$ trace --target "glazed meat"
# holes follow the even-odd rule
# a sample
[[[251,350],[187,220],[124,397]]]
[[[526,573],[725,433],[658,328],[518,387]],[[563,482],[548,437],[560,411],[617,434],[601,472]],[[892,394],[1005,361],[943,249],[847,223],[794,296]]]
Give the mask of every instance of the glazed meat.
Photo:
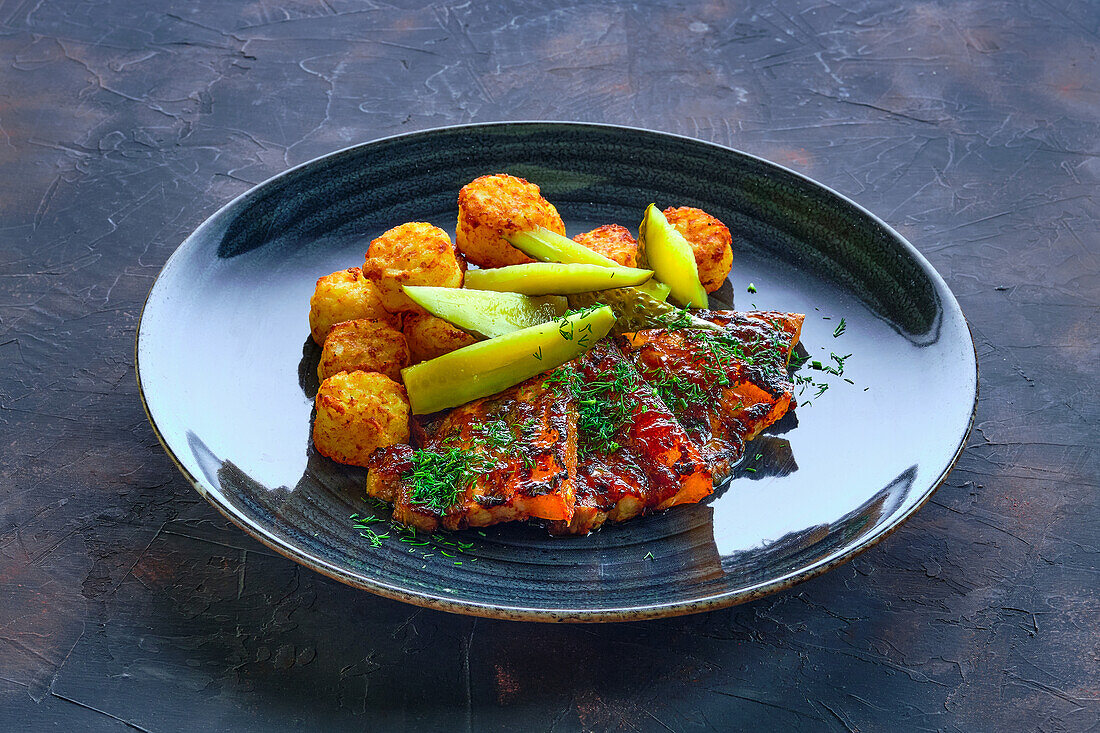
[[[577,407],[562,385],[548,384],[546,375],[539,375],[496,395],[480,399],[419,423],[415,433],[423,450],[417,451],[408,446],[394,446],[377,451],[368,463],[367,494],[394,504],[394,520],[428,531],[485,526],[501,522],[534,518],[568,522],[573,514],[577,452]],[[418,461],[449,471],[450,485],[459,484],[453,501],[440,501],[439,495],[414,478]]]
[[[675,418],[636,371],[609,341],[599,343],[583,357],[563,368],[573,370],[580,387],[580,423],[578,441],[579,456],[576,473],[576,502],[572,520],[552,523],[551,532],[557,534],[586,534],[609,520],[616,522],[679,504],[699,502],[713,491],[711,473],[699,452]],[[624,423],[609,435],[586,432],[585,401],[606,404],[619,402],[627,408],[618,415]],[[608,417],[596,413],[588,430],[605,428]]]
[[[766,311],[743,312],[699,310],[694,315],[725,327],[722,333],[688,329],[676,330],[650,329],[624,335],[618,339],[619,346],[644,379],[650,383],[696,445],[716,477],[727,475],[731,465],[743,455],[745,442],[782,417],[791,405],[793,386],[786,370],[792,349],[799,339],[804,315]]]
[[[793,388],[786,367],[800,334],[802,314],[700,310],[695,315],[723,327],[723,331],[649,329],[602,341],[579,359],[490,397],[413,421],[412,434],[420,450],[402,444],[377,450],[368,462],[367,494],[394,504],[394,520],[429,531],[475,527],[531,518],[548,520],[553,534],[586,534],[608,521],[617,522],[680,504],[697,503],[712,493],[714,478],[724,476],[743,454],[745,442],[782,417],[792,404]],[[430,475],[443,478],[429,486],[416,477],[427,460]]]

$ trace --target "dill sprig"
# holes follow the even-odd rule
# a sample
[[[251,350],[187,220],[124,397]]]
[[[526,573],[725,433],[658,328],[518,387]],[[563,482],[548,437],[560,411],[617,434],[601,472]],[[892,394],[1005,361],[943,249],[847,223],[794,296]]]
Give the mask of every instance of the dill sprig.
[[[664,404],[675,413],[679,415],[689,409],[692,405],[705,402],[707,398],[707,392],[697,384],[677,375],[660,370],[654,370],[646,373],[647,380],[654,391]]]
[[[811,360],[809,356],[802,358],[792,356],[791,365],[793,372],[797,372],[802,366],[808,362],[811,370],[843,378],[844,381],[850,384],[855,384],[852,380],[843,377],[846,362],[853,354],[841,356],[831,351],[830,360],[834,363],[829,363],[818,360]],[[803,395],[807,388],[815,389],[813,396],[814,400],[822,395],[831,387],[828,382],[816,381],[812,376],[792,373],[792,379],[796,385],[800,385],[799,398]],[[801,406],[807,406],[812,404],[810,400],[802,401]]]
[[[413,468],[401,477],[411,488],[411,503],[427,508],[441,515],[456,504],[459,498],[470,486],[478,476],[489,468],[491,464],[486,457],[460,447],[452,447],[440,452],[419,449],[413,453],[412,462]]]
[[[591,339],[593,331],[591,322],[584,322],[584,316],[603,307],[603,304],[596,304],[586,308],[574,309],[567,312],[558,323],[559,334],[563,340],[568,341],[576,340],[578,345],[589,349],[595,341]],[[569,317],[578,314],[581,318],[571,321]],[[538,358],[542,359],[540,354]]]
[[[508,453],[517,442],[512,426],[504,420],[496,419],[474,426],[465,439],[460,430],[453,432],[439,443],[441,450],[416,450],[412,457],[413,468],[402,476],[402,480],[411,487],[411,502],[442,514],[456,503],[478,477],[493,469],[496,459]],[[530,418],[518,425],[519,431],[529,433],[534,430],[537,423],[536,418]],[[514,454],[530,469],[534,464],[533,459],[521,450]]]
[[[567,387],[577,402],[578,410],[578,429],[581,439],[579,449],[582,454],[599,453],[612,454],[622,446],[615,440],[616,433],[631,419],[635,403],[630,397],[630,393],[641,383],[636,371],[625,361],[618,361],[610,373],[595,379],[587,379],[570,363],[554,371],[546,380],[546,384],[560,384]]]
[[[785,369],[786,361],[784,354],[787,345],[784,340],[785,336],[780,327],[774,323],[774,330],[767,339],[758,338],[748,343],[742,342],[736,335],[727,331],[700,331],[696,333],[696,340],[702,351],[700,366],[714,381],[718,386],[725,387],[731,384],[729,374],[737,362],[744,365],[771,372],[778,372]]]
[[[693,325],[693,319],[689,312],[689,310],[686,306],[677,310],[673,313],[666,313],[655,316],[654,320],[661,324],[666,330],[673,331],[691,327]]]

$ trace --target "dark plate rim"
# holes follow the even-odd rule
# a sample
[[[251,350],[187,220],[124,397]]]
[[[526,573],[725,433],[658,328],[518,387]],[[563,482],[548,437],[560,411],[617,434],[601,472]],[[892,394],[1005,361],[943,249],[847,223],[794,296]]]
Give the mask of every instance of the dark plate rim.
[[[227,519],[258,541],[283,556],[328,577],[387,598],[445,612],[489,618],[555,623],[568,622],[591,623],[633,621],[679,616],[728,607],[764,597],[820,575],[856,557],[888,537],[929,501],[962,456],[974,423],[980,387],[978,360],[972,331],[953,293],[931,263],[908,241],[882,219],[842,193],[778,163],[723,145],[674,133],[618,124],[551,120],[524,120],[449,125],[387,136],[343,148],[293,166],[247,189],[206,218],[169,256],[151,286],[141,309],[134,344],[135,374],[143,409],[159,443],[193,488]],[[912,507],[840,551],[781,577],[738,590],[727,591],[697,599],[619,608],[542,608],[473,602],[424,591],[413,591],[350,572],[283,541],[230,505],[215,487],[208,487],[185,467],[165,439],[150,410],[141,377],[140,354],[145,311],[162,278],[192,240],[226,212],[269,185],[304,168],[378,143],[429,136],[448,131],[529,126],[588,127],[675,139],[743,156],[829,193],[874,222],[919,266],[939,296],[946,316],[958,317],[966,324],[975,365],[974,396],[968,423],[948,464]]]

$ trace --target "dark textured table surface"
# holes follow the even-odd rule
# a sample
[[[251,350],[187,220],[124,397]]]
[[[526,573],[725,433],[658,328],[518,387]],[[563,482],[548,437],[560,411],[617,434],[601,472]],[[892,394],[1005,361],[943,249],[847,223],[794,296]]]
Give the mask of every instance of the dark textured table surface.
[[[0,722],[2,730],[385,729],[450,730],[1096,730],[1100,722],[1100,505],[1097,492],[1100,356],[1100,8],[1082,0],[896,3],[867,0],[696,4],[572,2],[535,9],[526,3],[261,1],[251,3],[6,0],[0,6]],[[794,168],[856,199],[906,235],[946,277],[970,321],[978,348],[982,391],[974,432],[958,466],[930,503],[889,539],[840,569],[764,600],[705,615],[609,626],[548,626],[479,620],[417,609],[342,586],[270,552],[225,521],[192,490],[158,444],[138,401],[132,353],[141,304],[161,265],[190,230],[230,198],[287,167],[355,142],[445,124],[506,119],[568,119],[622,123],[681,133],[737,147]]]

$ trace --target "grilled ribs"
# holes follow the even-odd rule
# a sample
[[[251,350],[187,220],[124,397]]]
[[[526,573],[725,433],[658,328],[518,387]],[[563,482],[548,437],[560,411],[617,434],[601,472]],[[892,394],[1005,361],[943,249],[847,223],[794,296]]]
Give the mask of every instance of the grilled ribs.
[[[804,315],[765,311],[743,312],[698,310],[694,315],[724,327],[721,333],[690,329],[673,330],[653,329],[626,334],[618,339],[620,347],[644,378],[653,385],[701,452],[717,478],[728,475],[730,466],[743,456],[745,442],[782,417],[790,407],[794,389],[786,369],[792,349],[799,339]]]
[[[411,476],[418,451],[404,444],[377,450],[369,462],[367,494],[394,503],[394,520],[426,530],[457,529],[531,518],[548,520],[554,534],[585,534],[607,521],[619,521],[679,504],[699,502],[713,491],[713,480],[724,476],[743,454],[745,442],[782,417],[792,404],[793,390],[786,365],[799,336],[804,315],[773,312],[694,311],[694,315],[724,327],[722,331],[648,329],[602,341],[582,357],[558,369],[573,369],[584,383],[620,377],[609,396],[617,398],[621,390],[630,406],[629,417],[613,434],[615,446],[600,445],[578,429],[578,404],[566,381],[542,374],[496,395],[414,422],[413,435],[422,450],[441,455],[457,449],[471,456],[480,469],[449,508],[433,508],[416,495]]]
[[[612,451],[598,445],[582,431],[578,439],[579,453],[576,475],[576,500],[572,521],[551,524],[551,532],[557,534],[585,534],[599,527],[605,521],[623,521],[649,511],[660,510],[679,504],[699,502],[713,491],[711,473],[699,453],[673,415],[610,341],[601,341],[574,364],[578,378],[586,383],[611,383],[621,386],[607,393],[606,399],[621,399],[632,408],[628,420],[616,432]]]
[[[501,522],[534,518],[569,521],[573,514],[577,452],[577,408],[564,388],[547,383],[545,376],[536,376],[503,392],[468,403],[420,424],[416,430],[422,449],[443,455],[455,450],[468,454],[480,467],[476,476],[448,509],[438,510],[418,500],[411,482],[404,480],[414,468],[415,450],[400,444],[377,450],[368,463],[367,495],[394,503],[394,520],[428,531],[486,526]]]

